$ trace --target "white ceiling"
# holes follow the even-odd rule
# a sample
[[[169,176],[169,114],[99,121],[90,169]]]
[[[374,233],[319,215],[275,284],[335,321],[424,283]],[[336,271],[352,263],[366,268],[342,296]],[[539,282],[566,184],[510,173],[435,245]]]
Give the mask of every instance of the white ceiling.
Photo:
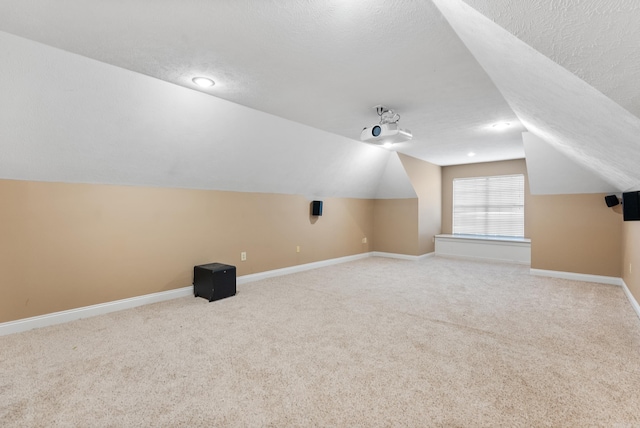
[[[3,54],[0,84],[0,178],[27,180],[151,186],[294,194],[303,195],[311,199],[319,197],[377,197],[377,190],[392,153],[380,147],[362,143],[126,70],[0,32],[0,50]]]
[[[63,3],[49,0],[3,0],[0,4],[0,30],[193,89],[192,76],[210,76],[218,83],[205,93],[349,138],[358,139],[362,128],[378,121],[373,105],[384,104],[401,114],[400,125],[413,131],[414,140],[398,147],[398,151],[441,165],[524,157],[520,134],[524,129],[490,79],[430,1],[383,0],[335,1],[261,0],[124,1],[68,0]],[[498,121],[507,121],[515,125],[507,132],[497,133],[486,126]],[[471,150],[477,154],[473,159],[466,156]]]
[[[569,161],[578,162],[610,185],[610,191],[622,191],[640,188],[640,175],[637,166],[640,155],[638,140],[640,133],[640,117],[636,116],[571,72],[499,26],[460,0],[434,0],[463,41],[490,76],[516,114],[531,132],[565,155]],[[625,57],[620,53],[617,58],[620,63],[627,64],[633,71],[640,62],[640,37],[636,37],[635,51]],[[559,193],[586,192],[567,183],[549,183],[560,187]],[[547,6],[538,8],[538,12],[554,13],[557,7],[549,7],[550,1],[538,1]],[[605,14],[608,8],[612,8],[614,3],[619,7],[621,2],[604,2],[610,6],[590,9]],[[615,40],[625,30],[607,33],[602,39]],[[637,93],[640,89],[640,82],[634,82],[625,89]],[[640,9],[630,6],[628,11],[637,15],[640,23]],[[571,39],[566,44],[580,45],[579,35],[574,35],[578,40]],[[575,2],[563,2],[565,7],[569,7]],[[568,163],[567,168],[574,166]]]
[[[631,0],[593,0],[574,1],[542,0],[532,1],[510,0],[464,0],[467,4],[494,21],[518,38],[592,86],[635,115],[640,116],[640,2]]]
[[[300,181],[299,172],[308,169],[336,182],[331,194],[340,194],[338,183],[353,175],[351,195],[371,196],[376,188],[383,193],[410,193],[405,183],[387,184],[379,177],[390,175],[393,157],[376,155],[367,178],[366,165],[358,161],[362,151],[379,154],[355,142],[362,128],[378,121],[373,106],[383,103],[401,115],[400,125],[413,131],[414,140],[396,145],[395,150],[440,165],[523,158],[522,131],[529,131],[555,149],[572,164],[576,162],[618,191],[640,186],[640,175],[634,166],[640,158],[640,24],[640,5],[634,0],[492,0],[266,0],[110,1],[88,0],[1,0],[0,5],[0,31],[46,45],[40,47],[5,36],[7,46],[26,50],[14,60],[25,69],[0,58],[0,71],[12,103],[22,107],[22,113],[5,103],[5,123],[14,138],[43,139],[36,145],[12,148],[0,167],[12,169],[14,176],[36,177],[38,153],[50,151],[51,169],[73,164],[70,180],[196,187],[322,193],[322,186]],[[224,148],[230,158],[242,156],[248,171],[228,174],[229,183],[219,183],[223,176],[184,176],[178,171],[198,155],[188,150],[181,152],[169,145],[195,126],[202,128],[188,134],[194,145],[205,147],[222,127],[228,141],[243,127],[236,150]],[[51,109],[77,90],[96,99],[68,106],[88,123],[79,130],[95,143],[84,146],[69,122],[70,112],[54,112],[36,137],[32,129],[15,130],[14,123],[28,123],[23,112],[37,110],[39,90],[49,98]],[[105,151],[109,162],[122,164],[100,171],[82,171],[74,162]],[[147,147],[137,141],[156,141],[156,170],[142,162]],[[206,91],[193,86],[191,77],[208,75],[218,83]],[[198,97],[157,85],[147,76],[184,87]],[[96,114],[112,119],[108,140],[91,126],[104,130]],[[47,45],[110,65],[101,66],[51,50]],[[58,147],[48,147],[43,134],[59,131]],[[504,120],[515,125],[505,132],[496,132],[489,125]],[[58,72],[51,84],[65,87],[46,88],[49,64]],[[282,135],[267,135],[252,126],[286,130]],[[268,168],[259,162],[271,152],[270,158],[285,157]],[[190,123],[189,115],[202,118],[211,115],[208,125]],[[241,112],[237,130],[228,124],[234,116],[227,111]],[[569,183],[555,193],[583,192]],[[129,114],[141,119],[146,127],[130,123]],[[160,105],[174,99],[183,110]],[[45,57],[49,63],[30,58],[30,52]],[[340,169],[356,168],[357,172],[335,174]],[[37,89],[27,87],[29,78],[37,81]],[[30,92],[30,105],[18,93]],[[64,150],[75,150],[79,155],[64,155]],[[92,90],[90,71],[97,76]],[[281,184],[293,178],[299,185]],[[256,116],[251,108],[269,114]],[[335,134],[315,133],[309,127]],[[324,161],[311,168],[314,158]],[[307,132],[292,122],[308,126]],[[302,165],[292,169],[286,162]]]
[[[583,165],[575,162],[542,139],[529,132],[525,132],[523,135],[529,184],[531,194],[563,194],[567,184],[577,193],[612,193],[612,184],[606,181]],[[564,184],[558,187],[558,183]]]

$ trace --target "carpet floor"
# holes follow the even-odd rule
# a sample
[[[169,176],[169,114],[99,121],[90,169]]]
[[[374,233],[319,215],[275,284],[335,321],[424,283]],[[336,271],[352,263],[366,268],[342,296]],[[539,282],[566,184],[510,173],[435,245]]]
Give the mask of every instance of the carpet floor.
[[[640,322],[620,287],[531,276],[528,266],[468,261],[436,257],[417,262],[375,257],[241,285],[236,296],[211,303],[201,298],[183,298],[7,336],[0,337],[0,427],[92,427],[201,426],[260,427],[355,426],[470,427],[591,426],[624,427],[640,426]]]

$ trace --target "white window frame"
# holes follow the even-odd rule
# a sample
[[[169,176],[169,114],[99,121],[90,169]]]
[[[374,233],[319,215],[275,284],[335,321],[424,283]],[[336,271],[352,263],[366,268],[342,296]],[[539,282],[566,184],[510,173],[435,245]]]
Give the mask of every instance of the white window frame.
[[[524,237],[524,206],[525,202],[524,179],[524,174],[513,174],[513,175],[455,178],[453,184],[452,229],[454,235],[469,236],[506,237],[520,238]]]

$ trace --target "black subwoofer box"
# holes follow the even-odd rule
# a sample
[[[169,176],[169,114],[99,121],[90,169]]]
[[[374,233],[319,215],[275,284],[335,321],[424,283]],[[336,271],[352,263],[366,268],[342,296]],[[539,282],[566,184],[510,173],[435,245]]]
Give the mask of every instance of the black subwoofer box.
[[[193,281],[195,297],[202,297],[212,301],[236,295],[236,267],[229,265],[218,263],[211,263],[194,267],[194,277]]]

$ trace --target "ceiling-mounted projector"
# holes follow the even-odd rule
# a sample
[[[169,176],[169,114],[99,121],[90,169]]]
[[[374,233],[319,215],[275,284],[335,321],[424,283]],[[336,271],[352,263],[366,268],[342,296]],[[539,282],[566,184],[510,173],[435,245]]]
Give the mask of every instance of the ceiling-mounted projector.
[[[374,125],[364,128],[361,133],[361,141],[374,144],[398,143],[408,141],[412,139],[412,135],[411,131],[400,128],[397,122],[399,121],[401,115],[395,113],[391,110],[381,105],[375,107],[380,119],[379,124]]]
[[[408,130],[400,129],[397,123],[391,123],[389,124],[378,124],[364,128],[361,134],[361,141],[376,144],[383,144],[387,142],[393,143],[407,141],[412,139],[412,133]]]

